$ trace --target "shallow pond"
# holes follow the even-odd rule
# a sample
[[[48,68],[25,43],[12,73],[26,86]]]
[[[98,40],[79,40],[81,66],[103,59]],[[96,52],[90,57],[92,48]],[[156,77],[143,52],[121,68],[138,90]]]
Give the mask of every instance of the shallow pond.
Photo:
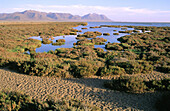
[[[74,27],[74,29],[82,30],[82,32],[78,32],[78,34],[83,34],[84,32],[91,31],[97,31],[103,33],[110,33],[110,36],[98,36],[96,37],[107,39],[107,41],[105,44],[109,43],[107,42],[113,43],[113,42],[118,43],[120,42],[118,41],[117,40],[117,39],[123,36],[128,35],[130,34],[124,33],[119,33],[119,35],[113,35],[113,33],[117,33],[123,29],[119,28],[110,27],[94,28],[89,28],[91,27],[103,25],[119,25],[123,26],[124,25],[141,26],[170,26],[170,24],[166,23],[124,23],[108,22],[89,22],[87,26],[82,26]],[[65,41],[66,41],[64,45],[59,46],[55,46],[51,44],[43,44],[42,42],[42,46],[38,48],[36,48],[36,52],[47,52],[51,50],[54,50],[58,48],[71,48],[73,47],[73,43],[75,43],[79,40],[76,39],[77,35],[65,35],[65,37],[61,36],[54,37],[54,40],[51,41],[56,42],[56,40],[61,39],[65,39]],[[103,48],[105,51],[105,45],[94,45],[96,49],[97,48]],[[35,39],[42,40],[42,38],[38,37],[29,37]],[[135,30],[132,28],[127,28],[127,30]],[[88,28],[86,29],[81,29],[83,28]],[[115,30],[117,31],[112,31]]]

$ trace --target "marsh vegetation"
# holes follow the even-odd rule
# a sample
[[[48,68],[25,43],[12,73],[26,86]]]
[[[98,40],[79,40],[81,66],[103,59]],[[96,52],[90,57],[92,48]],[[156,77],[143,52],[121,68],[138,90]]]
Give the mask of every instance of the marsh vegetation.
[[[65,44],[65,39],[59,39],[54,43],[48,38],[54,38],[50,35],[63,35],[66,33],[72,33],[81,32],[80,30],[74,29],[71,27],[85,24],[81,23],[47,23],[39,25],[35,24],[32,25],[28,24],[17,24],[13,25],[7,24],[1,25],[1,66],[9,66],[14,67],[20,71],[30,75],[49,76],[75,76],[74,71],[80,73],[88,69],[93,73],[91,73],[83,76],[102,75],[129,74],[150,73],[153,71],[159,71],[169,73],[169,59],[168,55],[169,49],[168,45],[169,43],[169,27],[151,27],[133,26],[135,30],[150,30],[153,32],[147,33],[135,33],[118,38],[121,43],[107,43],[105,48],[112,51],[107,52],[102,50],[97,50],[92,46],[97,45],[104,45],[107,40],[103,38],[95,38],[103,34],[97,31],[91,32],[86,32],[82,34],[77,35],[77,39],[81,39],[74,45],[79,45],[72,48],[59,48],[54,51],[50,51],[45,53],[36,53],[35,50],[36,48],[41,46],[41,41],[33,39],[27,39],[31,36],[42,36],[42,43],[45,44],[61,45]],[[31,54],[23,54],[23,52],[29,50]],[[107,26],[104,27],[121,27],[122,26]],[[88,63],[89,60],[89,64],[85,64],[81,61],[88,61],[84,63]],[[107,32],[103,35],[109,35]],[[90,40],[85,38],[92,38]],[[133,27],[131,26],[125,26],[128,27]],[[131,32],[134,30],[130,30]],[[16,57],[19,56],[20,58]]]

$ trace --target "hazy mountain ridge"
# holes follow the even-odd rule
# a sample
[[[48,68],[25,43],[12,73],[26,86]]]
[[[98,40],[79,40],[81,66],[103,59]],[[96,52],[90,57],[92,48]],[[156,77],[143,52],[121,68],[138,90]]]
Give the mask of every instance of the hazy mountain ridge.
[[[106,15],[101,15],[93,13],[94,14],[89,14],[82,16],[77,15],[73,15],[69,13],[51,13],[41,12],[33,10],[27,10],[23,12],[6,13],[0,13],[0,20],[7,21],[112,21],[105,16]]]

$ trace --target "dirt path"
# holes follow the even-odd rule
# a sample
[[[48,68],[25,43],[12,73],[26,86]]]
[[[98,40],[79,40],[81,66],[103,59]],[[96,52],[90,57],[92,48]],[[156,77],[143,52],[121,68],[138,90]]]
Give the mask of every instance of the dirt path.
[[[29,76],[9,71],[4,69],[0,69],[0,89],[7,89],[24,92],[25,93],[35,98],[39,99],[44,100],[50,96],[54,96],[57,98],[67,97],[74,98],[85,101],[91,103],[100,107],[104,110],[111,110],[115,108],[120,108],[120,107],[124,109],[129,108],[133,108],[137,110],[153,111],[155,110],[153,106],[154,106],[155,100],[161,96],[162,94],[158,92],[154,93],[140,94],[129,94],[127,93],[110,90],[103,87],[103,82],[107,80],[94,78],[88,79],[63,79],[55,78],[43,77]]]

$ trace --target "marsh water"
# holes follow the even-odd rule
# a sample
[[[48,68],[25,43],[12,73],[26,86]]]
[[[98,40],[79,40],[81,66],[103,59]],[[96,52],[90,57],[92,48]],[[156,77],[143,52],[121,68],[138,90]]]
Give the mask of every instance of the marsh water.
[[[78,34],[83,34],[84,32],[91,31],[98,31],[102,33],[110,33],[110,35],[108,36],[98,36],[96,37],[107,39],[107,42],[104,43],[107,44],[108,42],[113,43],[119,43],[119,41],[117,39],[123,36],[128,35],[127,33],[119,33],[119,35],[113,35],[113,33],[117,33],[123,29],[119,28],[110,27],[94,28],[89,28],[91,27],[103,25],[118,25],[125,26],[123,25],[140,26],[151,26],[162,27],[166,26],[170,27],[170,23],[126,23],[110,22],[88,22],[88,25],[86,26],[81,26],[81,25],[77,27],[72,27],[75,29],[82,30],[82,32],[78,32]],[[77,35],[67,35],[63,36],[57,36],[53,38],[55,39],[51,41],[56,42],[56,40],[61,39],[65,39],[65,41],[66,41],[64,45],[59,46],[55,46],[51,44],[44,44],[42,43],[41,47],[37,48],[36,47],[36,52],[47,52],[51,50],[54,50],[58,48],[71,48],[73,47],[73,43],[75,43],[79,40],[76,39]],[[105,51],[105,45],[95,45],[95,48],[103,48]],[[42,40],[42,38],[38,37],[30,37],[34,39]],[[135,30],[132,28],[127,28],[127,30]],[[81,29],[83,28],[88,28],[86,29]],[[112,31],[115,30],[117,31]]]

